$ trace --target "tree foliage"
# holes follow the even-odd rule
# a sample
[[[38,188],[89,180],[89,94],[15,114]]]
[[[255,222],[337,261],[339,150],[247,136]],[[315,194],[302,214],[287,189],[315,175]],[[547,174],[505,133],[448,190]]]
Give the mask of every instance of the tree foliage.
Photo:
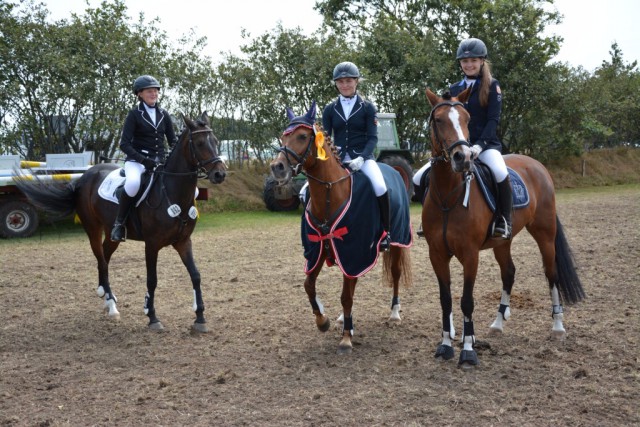
[[[462,76],[454,55],[459,42],[466,37],[479,37],[487,43],[494,76],[500,81],[505,101],[499,135],[509,151],[529,154],[541,160],[580,153],[583,149],[640,143],[640,75],[635,61],[627,64],[615,42],[610,55],[593,74],[552,61],[562,41],[558,36],[545,36],[545,29],[562,18],[549,7],[553,0],[319,0],[315,8],[324,16],[324,25],[309,36],[299,28],[287,29],[280,26],[251,40],[247,34],[239,55],[227,54],[216,64],[202,52],[208,40],[190,31],[178,40],[169,40],[166,33],[157,30],[157,18],[149,22],[142,13],[135,22],[129,18],[124,0],[105,0],[96,8],[87,8],[84,14],[51,23],[45,6],[29,0],[0,1],[0,152],[16,153],[35,160],[47,153],[92,151],[112,157],[117,151],[121,128],[128,110],[137,102],[130,88],[136,76],[150,73],[162,82],[162,105],[174,114],[194,117],[208,110],[217,137],[243,152],[251,150],[263,161],[271,154],[271,148],[286,123],[284,111],[287,106],[301,115],[315,99],[319,110],[337,95],[331,77],[334,65],[345,60],[356,62],[365,78],[359,91],[374,101],[381,112],[396,112],[400,139],[410,142],[415,157],[422,158],[429,152],[427,119],[430,108],[424,94],[425,87],[441,92]]]

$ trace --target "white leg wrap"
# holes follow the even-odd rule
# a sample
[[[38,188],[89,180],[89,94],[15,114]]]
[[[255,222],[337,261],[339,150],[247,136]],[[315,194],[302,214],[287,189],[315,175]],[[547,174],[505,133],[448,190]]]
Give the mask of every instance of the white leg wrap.
[[[562,334],[566,333],[565,329],[563,325],[563,308],[561,304],[558,290],[556,285],[554,285],[551,291],[552,306],[553,314],[553,322],[554,320],[552,331],[558,334]]]
[[[194,312],[197,310],[196,293],[195,289],[193,292],[194,299],[193,300],[193,304],[192,308]]]

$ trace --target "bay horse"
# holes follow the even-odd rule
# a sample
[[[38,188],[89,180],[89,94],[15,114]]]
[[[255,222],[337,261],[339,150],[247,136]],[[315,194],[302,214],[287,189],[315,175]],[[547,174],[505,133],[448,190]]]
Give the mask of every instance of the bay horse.
[[[369,209],[350,223],[347,218],[358,203],[352,196],[355,182],[364,182],[369,188],[371,201],[377,204],[369,179],[360,172],[352,172],[342,164],[335,148],[330,139],[315,122],[316,108],[315,100],[304,116],[296,117],[292,110],[287,108],[289,124],[280,139],[281,143],[278,156],[270,164],[273,177],[281,183],[286,183],[301,171],[305,172],[308,179],[310,195],[302,222],[302,237],[307,261],[305,269],[306,277],[304,285],[319,331],[326,332],[330,327],[330,321],[316,292],[316,282],[325,261],[329,266],[338,265],[343,274],[341,301],[343,311],[338,321],[342,326],[342,337],[337,350],[338,355],[352,353],[353,322],[352,311],[356,284],[359,278],[374,267],[379,253],[378,244],[384,235],[378,217],[373,213],[379,211],[376,205],[365,204]],[[391,248],[383,254],[383,277],[389,285],[393,287],[390,322],[400,321],[399,283],[409,287],[411,280],[411,269],[409,249],[411,242],[407,192],[398,171],[381,164],[392,177],[387,183],[392,199]],[[361,256],[367,259],[364,266],[352,271],[348,263]],[[407,228],[409,233],[402,240],[403,233],[395,231],[402,227],[393,228],[399,221]],[[368,221],[373,216],[378,221]],[[360,227],[352,222],[360,223]]]
[[[191,235],[196,225],[197,211],[194,205],[194,198],[198,177],[206,177],[211,183],[218,184],[224,181],[227,168],[218,153],[217,140],[209,126],[209,119],[205,111],[196,121],[183,117],[185,127],[163,165],[158,166],[152,173],[154,181],[146,197],[128,216],[126,224],[128,239],[145,242],[146,278],[147,291],[143,310],[149,319],[149,329],[160,330],[164,328],[155,313],[154,296],[157,284],[157,263],[159,250],[170,245],[177,251],[190,276],[194,293],[193,309],[197,317],[192,327],[195,332],[207,332],[201,286],[201,276],[195,264],[192,249]],[[109,284],[109,262],[119,243],[110,240],[111,231],[118,209],[117,203],[102,198],[97,192],[101,184],[118,166],[110,162],[92,166],[77,180],[62,186],[53,186],[37,181],[29,181],[16,177],[16,184],[37,207],[57,217],[63,217],[76,212],[89,239],[90,245],[98,264],[98,296],[104,298],[104,308],[110,318],[119,319],[120,315],[116,305],[117,299]],[[143,182],[141,192],[147,188]]]
[[[468,128],[470,116],[464,107],[470,93],[467,89],[456,98],[447,93],[441,98],[427,88],[426,95],[432,107],[429,119],[432,154],[432,164],[429,190],[423,202],[422,223],[425,237],[428,243],[430,260],[438,281],[442,314],[442,342],[437,348],[435,357],[441,360],[450,360],[455,356],[451,342],[455,336],[452,309],[450,261],[454,255],[463,266],[463,291],[461,299],[461,309],[464,317],[462,339],[463,347],[458,364],[464,368],[472,368],[479,363],[474,349],[475,337],[472,313],[474,309],[473,291],[479,264],[479,251],[492,248],[500,268],[502,284],[502,294],[497,316],[490,328],[490,333],[502,333],[504,321],[510,317],[510,298],[516,270],[511,255],[512,240],[490,239],[490,229],[494,216],[483,195],[476,179],[472,179],[471,171],[475,166],[471,157]],[[526,228],[538,245],[551,295],[553,325],[552,336],[563,340],[566,334],[563,324],[563,303],[569,305],[581,301],[585,296],[564,231],[556,212],[554,187],[551,176],[543,165],[534,159],[523,155],[505,155],[504,159],[508,167],[519,174],[529,194],[529,204],[514,211],[512,237]]]

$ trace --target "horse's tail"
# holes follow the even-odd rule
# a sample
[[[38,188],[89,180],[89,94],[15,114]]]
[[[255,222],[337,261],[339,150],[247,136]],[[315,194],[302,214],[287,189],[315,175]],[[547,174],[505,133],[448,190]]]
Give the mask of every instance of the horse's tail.
[[[579,302],[586,297],[580,280],[577,274],[575,262],[573,255],[568,243],[562,226],[557,215],[556,218],[556,228],[557,228],[555,240],[555,257],[558,281],[557,285],[559,289],[562,302],[569,305]]]
[[[41,180],[34,176],[33,180],[27,179],[23,176],[17,175],[12,179],[20,191],[25,194],[31,203],[38,208],[50,215],[51,219],[60,219],[72,214],[75,209],[75,186],[74,182],[61,183],[47,182]]]
[[[392,245],[389,250],[383,253],[383,268],[382,279],[389,287],[393,287],[393,275],[394,271],[398,272],[401,285],[406,288],[410,287],[412,283],[412,273],[410,253],[409,248]]]

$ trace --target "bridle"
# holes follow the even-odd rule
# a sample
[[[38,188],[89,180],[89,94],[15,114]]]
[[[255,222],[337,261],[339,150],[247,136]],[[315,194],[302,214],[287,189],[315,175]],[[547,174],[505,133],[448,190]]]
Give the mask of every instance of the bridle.
[[[309,135],[307,146],[302,157],[297,153],[288,147],[284,145],[280,146],[277,151],[283,153],[291,170],[293,175],[296,176],[301,172],[304,164],[310,155],[313,141],[312,135]],[[297,163],[294,165],[289,156],[293,157]],[[296,124],[294,121],[293,123],[290,124]]]
[[[447,146],[441,137],[437,127],[437,123],[434,117],[434,114],[438,108],[449,106],[448,107],[452,108],[459,106],[465,107],[463,103],[458,101],[452,101],[444,100],[434,106],[429,116],[428,121],[433,130],[435,141],[439,146],[439,150],[442,154],[439,156],[434,156],[431,161],[434,163],[438,161],[442,161],[449,162],[451,158],[451,152],[458,146],[463,145],[470,146],[469,141],[460,139]]]
[[[307,160],[312,153],[312,146],[314,142],[313,136],[316,131],[314,128],[314,133],[309,135],[307,145],[302,156],[283,144],[277,151],[283,153],[291,169],[294,176],[301,172]],[[314,176],[305,171],[306,177],[321,184],[326,188],[325,206],[326,220],[322,223],[312,216],[313,220],[323,229],[326,234],[328,226],[333,220],[334,215],[331,215],[330,209],[331,199],[331,190],[334,185],[347,179],[354,173],[347,168],[347,174],[342,176],[334,181],[325,181]],[[340,208],[335,212],[340,212],[347,201],[345,200]],[[293,157],[297,163],[294,165],[289,156]]]
[[[166,175],[180,176],[195,175],[199,178],[207,178],[213,169],[207,170],[205,166],[212,164],[225,163],[219,155],[215,155],[210,158],[206,159],[201,158],[194,146],[193,137],[194,134],[202,133],[213,134],[213,130],[207,127],[203,129],[193,131],[189,129],[189,138],[188,140],[190,156],[195,162],[196,166],[196,170],[191,172],[169,172],[163,169],[160,173]],[[215,152],[217,153],[216,145],[212,143]],[[178,144],[174,144],[174,149],[176,149]]]

